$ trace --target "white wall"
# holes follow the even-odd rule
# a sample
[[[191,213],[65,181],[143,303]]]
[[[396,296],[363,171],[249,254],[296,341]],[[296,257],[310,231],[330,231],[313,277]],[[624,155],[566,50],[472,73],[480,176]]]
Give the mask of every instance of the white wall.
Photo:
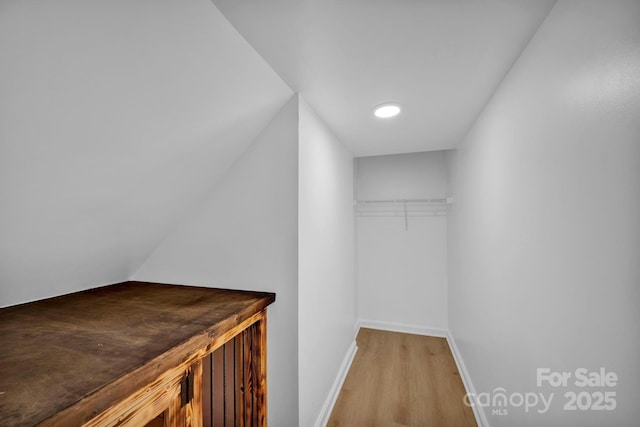
[[[425,216],[410,210],[407,230],[402,209],[391,209],[400,216],[378,216],[377,212],[361,212],[357,218],[357,257],[359,318],[371,326],[392,327],[397,324],[420,329],[424,332],[444,332],[447,326],[447,216]],[[445,198],[447,190],[445,154],[441,151],[360,158],[356,159],[357,200],[385,200],[435,198]]]
[[[293,98],[261,134],[229,172],[206,198],[203,204],[180,224],[163,242],[132,279],[238,289],[272,291],[276,293],[276,302],[268,308],[268,415],[270,425],[293,426],[298,423],[298,254],[298,180],[298,117],[297,96]]]
[[[292,95],[291,91],[209,0],[138,0],[134,1],[70,0],[35,1],[7,0],[0,4],[0,306],[12,304],[125,280],[135,271],[176,221],[212,186]]]
[[[324,124],[306,103],[301,98],[299,121],[299,279],[299,372],[300,394],[299,426],[313,426],[316,422],[349,347],[353,343],[356,318],[356,294],[354,278],[353,169],[352,155]]]
[[[207,197],[207,202],[168,236],[132,279],[236,288],[270,290],[277,293],[276,303],[269,308],[269,422],[273,425],[314,425],[349,347],[353,343],[356,312],[354,273],[353,208],[353,157],[332,134],[304,101],[294,98]]]
[[[451,246],[449,324],[477,392],[491,392],[497,387],[505,387],[507,394],[533,392],[556,393],[550,409],[546,415],[509,406],[506,417],[485,412],[492,426],[635,426],[640,418],[640,310],[640,49],[640,1],[559,1],[502,84],[451,161],[455,207],[451,222]],[[536,387],[536,368],[573,372],[579,367],[597,371],[601,366],[616,373],[619,379],[617,387],[578,388],[570,378],[567,388]],[[565,392],[615,391],[618,406],[612,411],[564,411]]]

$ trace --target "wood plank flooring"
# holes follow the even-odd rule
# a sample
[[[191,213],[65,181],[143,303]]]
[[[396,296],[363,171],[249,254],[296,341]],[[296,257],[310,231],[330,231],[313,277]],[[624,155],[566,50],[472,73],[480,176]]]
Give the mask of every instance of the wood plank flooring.
[[[358,350],[328,422],[329,427],[347,426],[368,427],[432,426],[455,427],[477,426],[472,409],[463,404],[465,390],[446,339],[361,328],[357,337]]]

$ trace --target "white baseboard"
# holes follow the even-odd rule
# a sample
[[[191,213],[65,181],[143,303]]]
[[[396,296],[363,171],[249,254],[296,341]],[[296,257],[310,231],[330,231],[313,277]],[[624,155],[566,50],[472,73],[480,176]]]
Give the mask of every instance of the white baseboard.
[[[461,354],[451,333],[447,331],[446,337],[462,380],[467,393],[477,395],[474,387],[462,358]],[[482,407],[474,405],[472,408],[478,427],[490,427],[484,411]]]
[[[447,329],[437,328],[433,328],[421,326],[400,323],[363,319],[359,319],[357,329],[358,331],[361,327],[388,331],[430,336],[446,338],[448,334]]]
[[[347,374],[357,351],[357,344],[354,340],[349,348],[327,397],[315,423],[315,427],[325,427],[327,424]]]

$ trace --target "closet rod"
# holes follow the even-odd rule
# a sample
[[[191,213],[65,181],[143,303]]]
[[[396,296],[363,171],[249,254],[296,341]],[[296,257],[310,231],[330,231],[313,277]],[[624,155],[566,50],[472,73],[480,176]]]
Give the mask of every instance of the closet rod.
[[[359,204],[364,204],[387,203],[434,203],[447,204],[447,198],[431,198],[429,199],[400,199],[378,200],[357,200],[356,202]]]

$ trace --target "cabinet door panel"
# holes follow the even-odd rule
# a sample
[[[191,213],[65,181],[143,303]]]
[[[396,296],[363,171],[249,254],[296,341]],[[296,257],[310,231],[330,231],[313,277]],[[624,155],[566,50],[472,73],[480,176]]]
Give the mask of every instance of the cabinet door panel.
[[[204,377],[202,381],[203,403],[204,412],[202,418],[204,427],[266,427],[266,317],[263,312],[260,318],[237,335],[218,348],[203,360],[203,367]]]

